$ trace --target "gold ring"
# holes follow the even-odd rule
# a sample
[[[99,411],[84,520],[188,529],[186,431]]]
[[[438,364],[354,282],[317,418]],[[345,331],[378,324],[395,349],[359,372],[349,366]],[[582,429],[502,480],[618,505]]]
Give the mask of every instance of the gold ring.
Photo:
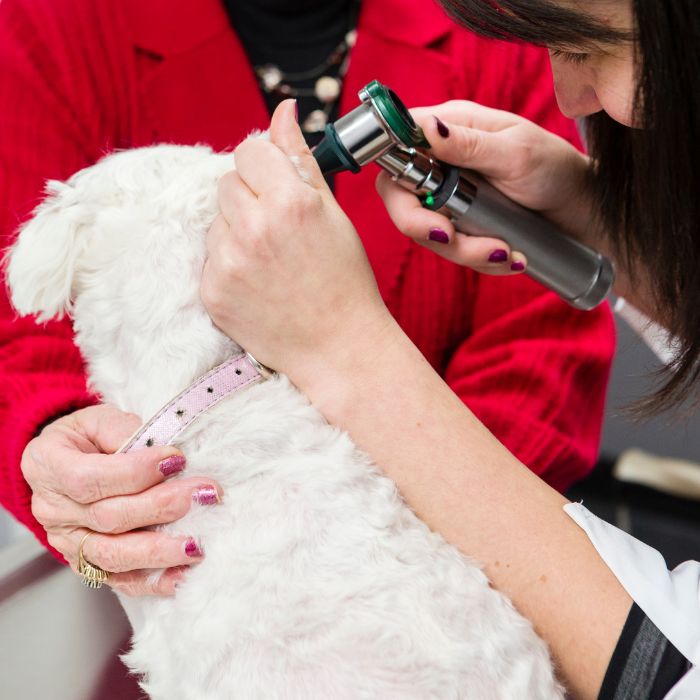
[[[83,547],[85,542],[90,535],[95,533],[89,530],[83,537],[79,545],[78,560],[78,574],[81,576],[82,582],[86,587],[99,590],[109,577],[109,572],[106,571],[86,560],[83,553]]]

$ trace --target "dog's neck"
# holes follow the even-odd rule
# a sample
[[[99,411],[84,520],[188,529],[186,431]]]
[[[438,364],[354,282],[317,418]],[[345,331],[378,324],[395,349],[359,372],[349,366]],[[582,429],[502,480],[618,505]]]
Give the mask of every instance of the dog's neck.
[[[156,414],[149,419],[144,419],[143,425],[119,451],[126,452],[156,445],[171,444],[176,437],[185,430],[204,413],[233,394],[269,378],[272,374],[246,353],[238,353],[199,378],[158,410]]]
[[[177,316],[177,324],[151,325],[141,331],[120,334],[110,352],[104,352],[105,342],[95,342],[94,324],[81,324],[77,313],[75,327],[78,344],[87,362],[90,388],[100,395],[103,401],[115,405],[122,410],[135,413],[146,420],[171,399],[208,371],[240,351],[240,347],[217,329],[202,308],[192,308]]]

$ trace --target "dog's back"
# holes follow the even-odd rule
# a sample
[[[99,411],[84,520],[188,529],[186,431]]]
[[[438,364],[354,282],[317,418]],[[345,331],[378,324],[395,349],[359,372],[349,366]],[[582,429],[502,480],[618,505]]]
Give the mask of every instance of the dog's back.
[[[359,699],[498,698],[513,700],[561,697],[545,645],[504,596],[491,589],[483,573],[419,521],[400,499],[393,483],[381,475],[343,433],[329,426],[284,377],[278,377],[227,398],[188,427],[177,443],[188,457],[187,476],[206,475],[222,483],[224,502],[213,508],[194,507],[183,519],[163,529],[200,538],[206,552],[205,560],[190,570],[173,599],[123,599],[134,628],[133,648],[126,658],[152,696],[169,700],[203,698]],[[165,146],[114,155],[59,187],[26,228],[10,260],[10,280],[16,305],[25,313],[42,312],[47,317],[70,309],[93,386],[108,401],[145,417],[238,347],[211,324],[199,300],[199,278],[204,260],[204,236],[216,213],[216,180],[233,162],[204,148]],[[50,234],[53,257],[35,252]],[[31,286],[41,280],[51,280],[40,294]],[[29,280],[21,275],[28,266],[35,268]]]
[[[544,645],[504,597],[490,588],[484,574],[420,522],[401,501],[392,482],[380,475],[344,434],[328,426],[283,376],[226,400],[188,429],[181,446],[188,458],[188,475],[200,473],[215,478],[224,486],[225,502],[216,508],[195,507],[183,520],[165,528],[181,534],[196,533],[206,545],[206,559],[189,574],[174,600],[138,600],[143,622],[137,628],[129,663],[148,676],[147,689],[156,698],[427,698],[556,698],[549,659]]]

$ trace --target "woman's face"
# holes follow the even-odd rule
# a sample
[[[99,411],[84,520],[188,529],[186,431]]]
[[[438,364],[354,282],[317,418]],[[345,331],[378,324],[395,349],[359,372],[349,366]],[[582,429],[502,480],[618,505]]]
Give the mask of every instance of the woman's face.
[[[585,117],[604,110],[610,117],[627,126],[635,126],[633,111],[636,85],[635,72],[635,48],[633,42],[622,42],[614,44],[602,44],[594,49],[580,49],[576,47],[569,47],[565,50],[550,49],[550,58],[553,70],[555,91],[560,108],[565,115],[571,118]],[[634,25],[631,2],[601,0],[585,3],[586,11],[600,21],[618,30],[631,31]],[[581,3],[570,0],[566,0],[563,4],[572,9],[581,9]]]

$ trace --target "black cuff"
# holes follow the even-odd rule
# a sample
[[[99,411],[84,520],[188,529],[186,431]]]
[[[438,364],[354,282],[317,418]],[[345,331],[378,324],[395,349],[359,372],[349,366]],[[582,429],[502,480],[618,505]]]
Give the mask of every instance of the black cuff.
[[[662,700],[676,683],[688,672],[691,664],[670,642],[634,602],[631,609],[606,672],[599,696],[599,700],[621,700],[625,698],[633,698],[637,700]]]

